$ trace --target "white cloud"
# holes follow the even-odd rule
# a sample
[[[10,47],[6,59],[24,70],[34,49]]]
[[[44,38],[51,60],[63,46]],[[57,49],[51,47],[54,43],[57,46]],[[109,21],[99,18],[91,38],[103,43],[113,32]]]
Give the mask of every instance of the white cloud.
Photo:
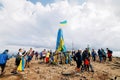
[[[4,7],[0,9],[0,38],[1,36],[0,42],[1,50],[3,45],[5,47],[4,48],[8,46],[15,46],[40,47],[55,48],[56,42],[57,31],[59,27],[59,22],[65,19],[69,21],[66,27],[63,27],[63,30],[65,41],[67,48],[71,48],[71,44],[73,40],[74,44],[74,48],[85,48],[89,43],[91,47],[98,48],[104,47],[109,47],[113,49],[120,49],[119,40],[120,42],[120,35],[119,37],[120,31],[120,22],[120,17],[119,12],[120,14],[119,5],[119,0],[105,0],[103,1],[89,0],[85,2],[81,5],[78,0],[76,0],[73,4],[72,0],[66,0],[60,1],[56,0],[56,2],[43,6],[39,1],[35,4],[31,3],[30,1],[22,0],[1,0],[0,2],[3,6]]]

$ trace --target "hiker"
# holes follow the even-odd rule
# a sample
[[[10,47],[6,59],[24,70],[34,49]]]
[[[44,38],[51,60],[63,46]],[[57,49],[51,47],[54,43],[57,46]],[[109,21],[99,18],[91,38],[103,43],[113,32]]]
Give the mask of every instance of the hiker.
[[[46,54],[45,62],[48,63],[49,63],[50,52],[49,50]]]
[[[65,54],[65,63],[68,64],[69,60],[69,55],[67,51]]]
[[[102,52],[99,48],[98,50],[98,54],[100,62],[101,64],[102,60],[102,55],[103,57]]]
[[[65,54],[65,52],[61,52],[61,64],[65,64],[66,59]]]
[[[90,62],[90,57],[88,56],[90,56],[88,52],[87,53],[87,49],[85,49],[82,54],[82,59],[84,63],[82,66],[81,70],[83,71],[84,70],[88,70],[88,72],[90,67],[92,73],[93,72],[94,72],[92,65]]]
[[[103,50],[101,47],[102,55],[104,62],[106,62],[106,51],[105,53],[104,48]]]
[[[112,61],[112,51],[107,48],[106,48],[109,60],[110,61]]]
[[[22,55],[21,58],[20,63],[17,69],[19,71],[24,71],[25,65],[25,59],[26,51],[24,51],[23,53],[22,51]]]
[[[41,56],[39,58],[41,61],[42,57],[42,52],[44,51],[42,51],[38,54]]]
[[[20,48],[16,57],[15,63],[15,67],[11,73],[16,74],[17,74],[17,70],[19,65],[20,65],[20,61],[21,61],[23,54],[22,56],[23,50]]]
[[[87,56],[86,50],[84,50],[82,54],[82,60],[84,61]]]
[[[90,56],[90,52],[89,48],[86,48],[87,56],[89,59],[91,55]]]
[[[59,52],[58,55],[58,64],[62,64],[61,56],[62,52]]]
[[[73,53],[69,52],[69,63],[71,66],[72,58],[72,54]]]
[[[75,50],[72,50],[72,56],[76,55],[75,54]]]
[[[26,54],[26,58],[27,56],[25,67],[29,67],[28,68],[31,66],[29,65],[31,60],[32,60],[33,54],[33,49],[31,47],[30,49]]]
[[[58,56],[59,52],[57,51],[55,51],[54,56],[54,63],[58,64]]]
[[[94,49],[92,49],[92,53],[91,51],[93,61],[96,61],[96,53]]]
[[[35,55],[35,60],[38,60],[38,52],[36,50]]]
[[[45,48],[42,52],[42,56],[43,62],[45,62],[46,54],[47,53]]]
[[[76,54],[75,53],[77,67],[76,68],[76,69],[79,73],[80,70],[80,66],[82,65],[82,61],[81,52],[83,51],[79,50],[78,51]]]
[[[30,55],[31,57],[31,61],[35,53],[34,49]]]
[[[2,75],[6,72],[4,71],[8,58],[8,54],[9,50],[5,50],[1,55],[0,53],[0,61],[1,73],[0,75]]]
[[[51,49],[50,52],[50,63],[53,63],[54,60],[53,55],[53,53]]]

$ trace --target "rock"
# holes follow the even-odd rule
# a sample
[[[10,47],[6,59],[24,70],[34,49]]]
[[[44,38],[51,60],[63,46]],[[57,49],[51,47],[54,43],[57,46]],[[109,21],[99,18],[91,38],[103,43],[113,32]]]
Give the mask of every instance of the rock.
[[[80,73],[75,73],[75,76],[80,76]]]
[[[40,72],[41,71],[37,70],[36,73],[39,74]]]
[[[71,74],[71,72],[62,72],[62,75],[66,76],[70,76]]]
[[[59,80],[70,80],[67,78],[61,77],[61,79]]]
[[[65,66],[64,69],[67,69]]]
[[[108,79],[113,80],[115,79],[115,76],[111,75],[113,76],[109,76],[111,77]]]
[[[116,80],[120,80],[120,77],[116,77]]]

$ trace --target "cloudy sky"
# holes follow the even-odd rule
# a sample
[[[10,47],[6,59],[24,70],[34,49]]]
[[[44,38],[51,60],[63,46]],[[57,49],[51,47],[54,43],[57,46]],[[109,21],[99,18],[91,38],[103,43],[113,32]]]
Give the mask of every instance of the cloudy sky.
[[[73,43],[73,47],[76,49],[82,48],[83,49],[89,44],[91,48],[93,48],[97,49],[103,47],[101,48],[106,48],[106,47],[110,48],[114,50],[120,50],[120,0],[0,0],[0,50],[2,50],[8,48],[12,50],[15,49],[13,50],[20,48],[20,47],[27,48],[31,47],[36,48],[46,48],[55,49],[56,43],[57,31],[60,27],[58,23],[64,20],[67,20],[68,24],[64,27],[62,27],[64,36],[64,38],[67,49],[71,49],[72,47],[72,41]]]

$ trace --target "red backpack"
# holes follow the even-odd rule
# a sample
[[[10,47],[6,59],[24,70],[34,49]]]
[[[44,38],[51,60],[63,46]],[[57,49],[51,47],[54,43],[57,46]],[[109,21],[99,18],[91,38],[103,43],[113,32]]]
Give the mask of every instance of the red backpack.
[[[87,59],[85,59],[85,63],[84,61],[85,65],[89,65],[89,60]]]

